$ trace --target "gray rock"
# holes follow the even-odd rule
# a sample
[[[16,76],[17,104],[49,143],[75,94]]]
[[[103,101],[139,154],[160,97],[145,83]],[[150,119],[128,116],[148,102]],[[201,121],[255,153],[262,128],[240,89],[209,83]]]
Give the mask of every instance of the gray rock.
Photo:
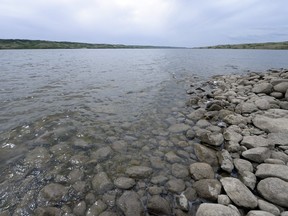
[[[222,149],[220,154],[220,151],[219,154],[219,162],[221,166],[221,169],[227,171],[229,173],[231,173],[234,168],[234,167],[233,163],[232,158],[228,151],[224,149]]]
[[[255,135],[253,136],[244,136],[242,141],[241,144],[242,145],[243,145],[249,149],[251,148],[262,147],[268,147],[269,145],[269,140],[264,138],[260,136],[255,136]]]
[[[231,114],[229,115],[228,115],[223,119],[225,123],[232,125],[247,124],[247,122],[246,117],[245,119],[242,115],[236,114]]]
[[[278,159],[284,161],[282,162],[287,163],[288,161],[288,155],[283,152],[279,151],[272,150],[271,153],[271,154],[270,158],[274,159]]]
[[[102,194],[112,189],[114,186],[113,184],[105,172],[101,172],[97,174],[96,174],[92,180],[92,186],[96,193],[101,194]]]
[[[235,168],[237,169],[239,173],[244,171],[248,171],[253,172],[253,167],[252,163],[247,160],[236,158],[235,160],[234,158],[234,162],[233,160]]]
[[[158,195],[162,193],[163,191],[162,187],[154,186],[150,187],[148,189],[149,194],[152,195]]]
[[[98,216],[117,216],[119,215],[114,212],[109,211],[105,211],[103,212]]]
[[[288,101],[281,101],[279,103],[280,108],[283,109],[288,110]],[[286,91],[285,98],[287,100],[288,100],[288,97],[286,96],[288,96]]]
[[[270,117],[262,115],[258,115],[253,119],[252,120],[254,125],[264,131],[272,133],[288,133],[288,118],[286,117],[277,118],[273,117]]]
[[[207,133],[203,133],[198,137],[202,142],[215,146],[220,146],[224,141],[223,135],[220,133],[213,133],[209,131],[205,132]]]
[[[240,107],[241,113],[244,114],[249,114],[254,112],[258,110],[257,106],[253,103],[251,102],[246,102],[244,103],[239,105]]]
[[[189,125],[182,123],[178,124],[176,124],[169,127],[168,130],[169,132],[174,133],[180,133],[185,132],[191,128]]]
[[[241,141],[243,137],[242,136],[241,134],[235,131],[228,128],[223,134],[224,139],[228,141],[237,142],[237,143]]]
[[[62,201],[67,193],[68,193],[68,189],[62,185],[60,184],[52,183],[48,185],[47,185],[40,190],[38,197],[38,202],[54,202],[56,203]]]
[[[280,83],[284,82],[288,82],[288,79],[274,79],[276,78],[272,79],[270,83],[274,86],[279,84]]]
[[[268,101],[265,99],[258,99],[255,101],[255,105],[258,106],[256,107],[262,110],[266,110],[270,109],[270,105],[269,101]]]
[[[80,216],[85,215],[86,209],[86,203],[83,201],[79,202],[73,209],[73,213],[77,216]]]
[[[107,209],[107,206],[103,201],[99,200],[98,200],[87,210],[86,215],[87,216],[92,216],[99,215]]]
[[[191,187],[188,187],[183,193],[183,194],[187,199],[187,200],[191,202],[191,201],[195,201],[197,198],[197,194],[196,190]]]
[[[283,211],[285,212],[282,212],[280,216],[288,216],[288,211]]]
[[[252,172],[248,171],[243,171],[242,173],[241,171],[239,178],[244,184],[245,185],[252,190],[254,190],[254,189],[256,185],[256,177]]]
[[[204,204],[201,204],[197,211],[196,216],[240,216],[239,212],[238,212],[231,208],[220,204],[202,203]]]
[[[242,156],[247,159],[256,162],[261,163],[265,160],[269,158],[271,154],[271,152],[268,148],[262,147],[256,147],[258,148],[253,148],[242,152]]]
[[[269,133],[268,135],[268,139],[271,144],[284,146],[287,145],[288,147],[288,133]]]
[[[145,215],[144,210],[144,208],[140,200],[140,198],[138,194],[136,192],[132,191],[125,191],[122,195],[118,200],[117,202],[117,206],[121,209],[125,216],[143,216]]]
[[[214,172],[212,168],[209,164],[205,163],[203,163],[197,162],[199,163],[194,163],[189,166],[190,173],[193,179],[197,180],[204,179],[213,179],[214,177]]]
[[[272,214],[277,216],[280,215],[280,211],[279,208],[272,204],[268,202],[261,199],[258,200],[258,205],[259,209],[264,211],[272,213]]]
[[[118,141],[113,142],[112,146],[111,146],[114,151],[121,152],[126,152],[127,150],[127,146],[128,146],[127,142],[126,142],[122,140],[118,140]]]
[[[203,118],[203,117],[206,112],[207,111],[203,108],[199,108],[201,109],[198,109],[192,112],[191,114],[187,115],[187,119],[188,118],[194,121],[195,122]]]
[[[37,147],[31,151],[28,152],[26,157],[25,159],[25,163],[33,167],[40,168],[46,165],[47,163],[50,159],[50,155],[47,149],[43,147]]]
[[[257,166],[257,170],[255,174],[257,177],[263,179],[263,178],[272,177],[276,177],[281,179],[285,181],[288,181],[288,166],[284,165],[276,164],[266,164],[264,163]]]
[[[156,196],[152,196],[148,201],[147,208],[149,213],[151,213],[153,215],[170,215],[171,213],[171,208],[169,202],[163,198],[158,195],[154,195]]]
[[[257,199],[249,189],[239,180],[235,178],[230,177],[226,177],[221,179],[220,180],[225,191],[231,200],[238,206],[249,208],[253,208],[257,207],[258,204]]]
[[[177,178],[184,178],[188,176],[189,174],[188,168],[185,166],[181,164],[175,163],[177,164],[173,164],[172,167],[172,174]]]
[[[35,210],[33,215],[42,216],[52,215],[55,216],[61,216],[63,215],[63,211],[61,209],[54,207],[39,207],[36,209]],[[13,216],[18,214],[15,212],[14,212]],[[19,215],[24,215],[20,213]],[[9,214],[7,214],[7,216],[11,215]],[[2,216],[1,213],[0,214]]]
[[[274,91],[280,92],[285,94],[288,88],[288,82],[282,82],[278,84],[273,87],[274,89]]]
[[[275,99],[279,99],[283,98],[283,93],[279,92],[275,92],[275,91],[271,93],[270,92],[270,96],[277,98]]]
[[[185,190],[185,182],[181,179],[173,179],[169,180],[166,184],[167,190],[173,193],[175,193],[179,194]]]
[[[270,158],[268,160],[267,158],[264,162],[264,163],[275,164],[280,164],[285,165],[285,162],[283,160]]]
[[[125,177],[120,177],[118,178],[114,181],[114,185],[119,188],[122,189],[129,189],[133,187],[136,183],[134,179]]]
[[[182,160],[179,156],[174,153],[176,152],[171,151],[165,154],[165,158],[168,162],[173,163],[177,163],[182,162]]]
[[[216,151],[203,145],[199,144],[193,144],[194,148],[195,154],[200,162],[205,162],[209,164],[213,167],[217,167],[219,165],[218,160],[216,153]]]
[[[261,196],[270,202],[283,207],[288,207],[288,195],[287,197],[288,191],[288,182],[286,182],[278,178],[267,178],[265,179],[260,181],[257,186],[257,189]]]
[[[231,204],[231,200],[230,199],[227,195],[221,194],[219,195],[218,196],[217,200],[218,204],[221,204],[227,206],[230,204]]]
[[[112,149],[108,146],[107,147],[103,147],[97,150],[96,152],[92,153],[91,158],[91,159],[95,159],[97,162],[101,162],[106,160],[110,157],[112,153]]]
[[[189,202],[187,198],[184,193],[183,191],[179,196],[176,197],[176,201],[177,207],[178,207],[183,210],[188,212],[189,210]]]
[[[262,82],[264,83],[255,84],[253,88],[252,87],[252,92],[257,93],[257,94],[260,93],[270,94],[272,92],[272,88],[273,88],[272,84],[266,82]]]
[[[166,176],[160,175],[152,177],[151,182],[151,183],[156,184],[160,184],[161,185],[168,181],[169,180]]]
[[[141,178],[146,178],[150,177],[153,172],[152,168],[143,166],[134,166],[127,168],[126,173],[126,174],[132,178],[138,178],[143,179]]]
[[[274,216],[274,215],[268,212],[259,210],[251,210],[251,212],[250,210],[246,216]]]
[[[75,169],[74,169],[70,172],[68,176],[69,182],[73,184],[74,183],[78,181],[79,181],[83,180],[84,176],[84,174],[83,170],[77,168]]]
[[[193,186],[197,193],[199,197],[215,201],[217,200],[218,196],[221,192],[222,187],[220,182],[218,180],[214,179],[201,179],[193,184]]]

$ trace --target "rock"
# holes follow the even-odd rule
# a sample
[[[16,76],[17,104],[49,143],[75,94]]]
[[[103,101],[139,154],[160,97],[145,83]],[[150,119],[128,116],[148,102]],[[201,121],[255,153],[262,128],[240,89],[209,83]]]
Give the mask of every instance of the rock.
[[[280,164],[285,165],[285,162],[283,160],[270,158],[268,160],[267,158],[264,162],[264,163],[275,164]]]
[[[258,110],[258,109],[254,103],[250,102],[247,102],[243,103],[239,105],[240,107],[241,113],[244,114],[249,114],[254,112]]]
[[[189,210],[189,201],[185,195],[183,191],[179,196],[176,197],[176,199],[177,207],[178,207],[183,210],[188,212]]]
[[[92,153],[91,158],[91,159],[95,159],[97,162],[101,162],[106,160],[110,157],[112,153],[112,149],[108,146],[107,147],[103,147],[97,150],[96,152]]]
[[[140,178],[138,179],[146,178],[150,177],[153,172],[152,168],[143,166],[134,166],[127,168],[126,173],[126,174],[132,178]]]
[[[283,93],[279,92],[273,92],[269,94],[271,95],[270,96],[277,98],[275,99],[279,99],[283,98]]]
[[[57,203],[63,200],[65,196],[68,192],[68,189],[62,185],[60,184],[52,183],[48,185],[47,185],[40,190],[38,197],[38,202],[53,202]]]
[[[199,138],[202,142],[215,146],[220,146],[224,141],[223,135],[220,133],[213,133],[209,131],[205,132],[207,133],[202,133]]]
[[[74,147],[84,149],[85,150],[91,148],[91,144],[88,143],[81,139],[76,139],[75,141],[74,139],[73,145]]]
[[[261,196],[270,202],[283,207],[288,207],[288,198],[287,193],[288,195],[288,182],[286,182],[278,178],[274,178],[270,177],[272,178],[267,178],[263,180],[260,181],[257,186],[257,189]]]
[[[240,173],[244,171],[248,171],[253,172],[253,164],[252,166],[251,162],[248,161],[243,159],[241,159],[237,158],[233,160],[235,168],[238,170],[239,174]]]
[[[167,190],[173,193],[177,193],[178,194],[185,190],[185,182],[181,179],[173,179],[169,180],[166,184]]]
[[[262,147],[256,147],[258,148],[253,148],[242,152],[242,156],[247,159],[256,162],[261,163],[265,160],[269,158],[271,154],[271,152],[268,148]]]
[[[288,82],[282,82],[278,84],[273,87],[274,91],[280,92],[285,94],[288,88]]]
[[[39,207],[36,209],[35,210],[33,215],[42,216],[52,215],[55,216],[61,216],[63,215],[63,211],[61,209],[54,207]],[[15,211],[13,215],[17,215],[15,213]],[[20,213],[19,215],[24,215]],[[8,216],[11,214],[7,214],[7,216]],[[2,216],[1,213],[0,214]]]
[[[234,168],[233,161],[232,163],[232,158],[228,151],[224,149],[222,149],[221,154],[219,151],[219,162],[221,166],[221,169],[228,172],[229,173],[231,173]]]
[[[74,169],[70,172],[68,176],[69,182],[73,184],[74,183],[78,181],[80,181],[84,178],[84,174],[83,170],[81,170],[77,168],[75,169]]]
[[[246,216],[274,216],[274,215],[268,212],[259,210],[251,210],[251,212],[250,210]]]
[[[188,171],[187,167],[181,164],[176,164],[178,163],[172,165],[172,174],[177,178],[184,178],[188,176],[189,175],[189,171]]]
[[[220,204],[202,203],[204,204],[201,204],[197,211],[196,216],[240,216],[240,214],[238,212],[231,208]]]
[[[110,211],[106,211],[102,212],[99,216],[119,216],[115,213]]]
[[[185,132],[191,128],[189,125],[182,123],[178,124],[176,124],[169,127],[168,130],[169,132],[174,133],[180,133]]]
[[[272,79],[270,83],[274,86],[280,84],[278,83],[288,82],[288,80],[286,79]]]
[[[183,193],[183,194],[187,199],[187,200],[191,202],[191,201],[195,201],[197,198],[197,194],[196,190],[191,187],[188,187]]]
[[[173,163],[177,163],[182,162],[182,159],[172,151],[169,152],[165,154],[165,158],[168,162]]]
[[[87,211],[86,216],[92,216],[99,215],[107,209],[107,205],[102,201],[101,200],[97,200]]]
[[[280,211],[279,208],[272,204],[263,200],[259,199],[258,201],[258,205],[259,209],[264,211],[272,213],[272,214],[277,216],[280,215]]]
[[[151,182],[151,183],[156,184],[160,184],[161,185],[168,181],[169,180],[166,176],[160,175],[158,176],[156,176],[152,177]]]
[[[193,184],[193,186],[197,193],[199,197],[215,201],[217,200],[218,196],[221,192],[222,187],[220,182],[218,180],[214,179],[201,179]]]
[[[190,165],[189,170],[190,168],[190,173],[193,179],[197,180],[204,179],[213,179],[214,177],[214,172],[212,168],[209,164],[205,163],[203,163],[197,162],[199,163],[194,163]]]
[[[50,159],[50,155],[46,148],[42,147],[37,147],[31,151],[27,153],[27,155],[25,159],[25,163],[29,165],[30,166],[37,167],[35,168],[40,168],[46,165]]]
[[[203,145],[199,144],[193,144],[194,148],[195,154],[200,162],[205,162],[209,164],[213,167],[217,167],[219,165],[218,160],[216,153],[216,151]]]
[[[285,212],[282,212],[280,216],[288,216],[288,211],[283,211]]]
[[[252,92],[259,94],[260,93],[270,94],[272,92],[272,88],[273,88],[272,84],[266,82],[262,82],[264,83],[255,84],[253,88],[252,87]]]
[[[262,147],[269,147],[269,140],[264,138],[260,136],[244,136],[242,141],[241,144],[242,145],[243,145],[249,149],[251,148]]]
[[[97,174],[96,174],[92,180],[92,186],[96,193],[101,194],[102,194],[112,189],[113,189],[114,185],[113,184],[105,172],[101,172]]]
[[[153,215],[170,215],[171,213],[171,208],[168,201],[158,195],[154,195],[156,196],[152,196],[148,201],[147,208],[148,212],[152,214]]]
[[[288,110],[288,100],[287,102],[288,98],[287,96],[288,96],[286,91],[285,97],[286,101],[280,101],[279,104],[280,108],[283,109]]]
[[[255,115],[257,116],[253,119],[252,120],[254,125],[264,131],[272,133],[288,133],[288,116],[276,118],[274,117],[270,117],[262,115]]]
[[[255,174],[257,177],[263,179],[263,178],[272,177],[276,177],[281,179],[285,181],[288,181],[288,166],[284,165],[276,164],[266,164],[264,163],[257,166],[257,170]]]
[[[120,177],[118,178],[114,181],[114,185],[119,188],[122,189],[129,189],[133,187],[136,183],[134,179],[125,177]]]
[[[144,210],[144,208],[140,200],[140,198],[138,194],[136,192],[132,191],[125,191],[122,195],[118,200],[117,202],[117,206],[121,209],[125,216],[143,216],[145,215]]]
[[[226,195],[221,194],[219,195],[218,196],[217,200],[218,204],[221,204],[227,206],[230,204],[231,204],[231,202],[230,198]]]
[[[254,189],[256,185],[256,177],[252,172],[248,171],[243,171],[242,173],[241,171],[239,178],[244,184],[245,185],[252,190],[254,190]]]
[[[274,159],[278,159],[284,161],[282,162],[287,163],[288,161],[288,155],[283,152],[273,150],[272,149],[270,158]]]
[[[118,140],[118,141],[113,142],[112,146],[111,146],[114,151],[121,152],[126,152],[127,150],[127,146],[128,146],[127,142],[126,142],[122,140]]]
[[[163,191],[162,187],[152,186],[153,187],[149,187],[148,190],[149,194],[152,195],[158,195],[162,193]]]
[[[80,216],[85,215],[86,209],[86,203],[83,201],[79,202],[73,209],[73,213],[77,216]]]
[[[232,125],[247,124],[247,122],[246,117],[245,119],[242,115],[238,114],[231,114],[229,115],[228,115],[223,119],[225,123]]]
[[[262,110],[266,110],[270,109],[270,103],[265,99],[258,99],[255,101],[255,105],[256,105],[258,109]]]
[[[287,145],[288,147],[288,133],[269,133],[268,135],[268,139],[271,144],[276,145],[286,146]]]
[[[228,141],[237,142],[237,143],[241,141],[243,137],[242,136],[241,134],[233,130],[228,128],[223,134],[224,139]]]
[[[203,108],[199,108],[201,109],[198,109],[192,112],[191,114],[187,115],[187,119],[188,117],[189,119],[194,121],[195,122],[203,118],[203,117],[206,112],[207,111]]]
[[[229,177],[224,177],[226,178],[221,178],[220,181],[225,191],[231,200],[238,206],[249,208],[256,208],[258,204],[257,199],[249,189],[239,180],[235,178]]]

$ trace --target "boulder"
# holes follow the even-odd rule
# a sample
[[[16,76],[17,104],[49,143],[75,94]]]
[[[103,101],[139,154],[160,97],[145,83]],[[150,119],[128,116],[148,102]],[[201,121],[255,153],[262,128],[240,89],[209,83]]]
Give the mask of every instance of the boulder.
[[[253,135],[255,136],[244,136],[242,141],[241,144],[242,145],[243,145],[249,149],[251,148],[262,147],[269,147],[269,140],[264,138],[260,136],[257,136]]]
[[[189,125],[182,123],[178,124],[175,124],[169,127],[168,130],[169,132],[174,133],[181,133],[186,131],[190,129],[191,127]]]
[[[257,94],[260,93],[270,94],[272,92],[272,88],[273,88],[272,84],[265,82],[261,83],[259,83],[254,85],[252,89],[252,92],[257,93]]]
[[[271,152],[268,148],[262,147],[256,147],[258,148],[253,148],[242,152],[242,156],[247,159],[256,162],[261,163],[265,160],[269,158],[271,154]]]
[[[222,133],[217,133],[208,131],[205,133],[201,133],[199,137],[198,138],[203,142],[213,146],[220,146],[224,141],[224,139]]]
[[[274,91],[280,92],[285,94],[288,88],[288,82],[282,82],[278,84],[273,87]]]
[[[218,160],[216,153],[216,151],[203,145],[199,144],[193,144],[194,148],[195,154],[200,162],[204,162],[209,164],[213,167],[217,167],[219,165]]]
[[[103,147],[98,149],[97,151],[92,153],[91,155],[91,159],[95,159],[97,162],[101,162],[108,159],[111,155],[112,154],[112,150],[108,145],[107,147]]]
[[[239,114],[232,114],[225,116],[223,120],[224,120],[225,123],[232,125],[247,124],[247,119],[241,115]]]
[[[168,201],[167,200],[163,198],[158,195],[154,195],[156,196],[153,196],[148,200],[147,209],[150,214],[155,215],[170,215],[171,213],[171,208]]]
[[[129,189],[133,187],[136,183],[134,179],[125,177],[120,177],[118,178],[114,181],[114,185],[119,188],[122,189]]]
[[[172,175],[173,175],[177,178],[184,178],[188,176],[189,175],[189,171],[188,171],[187,167],[181,164],[176,163],[172,165]]]
[[[263,179],[263,178],[272,177],[276,177],[281,179],[285,181],[288,181],[288,166],[279,164],[267,164],[263,163],[258,166],[257,165],[257,170],[255,174],[257,177]]]
[[[213,179],[214,177],[214,172],[212,168],[209,164],[205,163],[203,163],[197,162],[199,163],[194,163],[190,165],[190,173],[193,179],[197,180],[204,179]]]
[[[252,190],[254,190],[254,189],[256,185],[256,176],[254,175],[255,174],[249,171],[243,171],[242,173],[241,171],[239,178],[244,184],[245,185]]]
[[[227,206],[230,204],[231,204],[231,200],[230,199],[227,195],[221,194],[219,195],[218,196],[217,200],[218,204],[221,204]]]
[[[271,144],[276,145],[286,146],[287,145],[288,147],[288,133],[269,133],[268,135],[268,139]]]
[[[197,211],[196,216],[240,216],[239,212],[229,207],[219,204],[218,204],[205,203],[201,204]]]
[[[272,213],[272,214],[277,216],[280,215],[280,211],[279,208],[272,204],[268,202],[261,199],[258,200],[258,205],[259,209],[264,211]]]
[[[125,191],[119,199],[118,198],[117,205],[121,210],[124,214],[126,216],[143,216],[145,215],[144,210],[144,208],[142,204],[139,196],[136,192],[132,191]]]
[[[203,118],[204,115],[207,111],[203,108],[199,108],[201,109],[198,109],[194,111],[188,115],[187,114],[187,118],[189,118],[189,119],[194,121],[195,122]]]
[[[255,105],[256,105],[258,109],[263,110],[268,110],[270,108],[270,104],[268,100],[264,99],[258,99],[256,100],[255,101]]]
[[[195,189],[199,197],[215,201],[217,200],[218,196],[221,192],[222,187],[220,182],[218,180],[214,179],[201,179],[193,184],[193,186]]]
[[[239,172],[248,171],[253,172],[253,167],[252,163],[247,160],[237,158],[233,160],[234,164],[234,165],[237,171]]]
[[[127,167],[126,173],[129,177],[134,178],[140,178],[138,179],[146,178],[150,177],[150,176],[153,172],[152,168],[143,166],[133,166],[128,168]]]
[[[186,186],[185,187],[185,182],[181,179],[173,179],[169,180],[166,184],[167,190],[173,193],[175,193],[179,194],[184,191]]]

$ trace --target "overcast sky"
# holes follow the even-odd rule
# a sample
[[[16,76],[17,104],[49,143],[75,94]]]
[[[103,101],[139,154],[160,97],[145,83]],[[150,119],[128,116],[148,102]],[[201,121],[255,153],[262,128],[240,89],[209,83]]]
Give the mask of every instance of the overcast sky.
[[[0,0],[0,39],[12,38],[53,40],[58,41],[69,41],[99,43],[128,44],[157,45],[180,46],[190,47],[223,44],[230,44],[252,42],[281,41],[288,41],[288,0]]]

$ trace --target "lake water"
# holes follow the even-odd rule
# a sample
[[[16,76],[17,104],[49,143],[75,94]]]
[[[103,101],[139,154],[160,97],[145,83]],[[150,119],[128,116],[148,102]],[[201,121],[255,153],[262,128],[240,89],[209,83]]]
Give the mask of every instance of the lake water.
[[[2,174],[0,178],[0,210],[14,212],[19,211],[28,215],[42,205],[37,199],[39,191],[46,185],[52,182],[60,183],[67,188],[73,188],[73,184],[67,180],[69,173],[76,169],[84,172],[81,182],[89,185],[94,175],[100,170],[106,172],[112,180],[123,175],[127,166],[140,165],[152,166],[158,173],[171,177],[171,163],[163,162],[165,153],[175,150],[184,160],[178,163],[188,166],[192,159],[183,155],[185,151],[192,154],[189,149],[177,147],[175,143],[186,140],[182,134],[169,134],[167,130],[171,125],[185,121],[183,114],[191,112],[184,104],[188,97],[185,92],[191,83],[196,83],[218,74],[243,73],[249,71],[262,71],[272,68],[287,68],[288,51],[250,50],[209,50],[187,49],[156,49],[89,50],[0,50],[0,170]],[[87,195],[89,188],[76,196],[71,195],[66,202],[58,202],[56,206],[68,205],[71,209]],[[97,150],[111,145],[111,151],[106,158],[93,162]],[[23,198],[29,191],[33,195],[23,203]],[[116,206],[110,207],[116,211]],[[159,168],[155,165],[159,161]]]

